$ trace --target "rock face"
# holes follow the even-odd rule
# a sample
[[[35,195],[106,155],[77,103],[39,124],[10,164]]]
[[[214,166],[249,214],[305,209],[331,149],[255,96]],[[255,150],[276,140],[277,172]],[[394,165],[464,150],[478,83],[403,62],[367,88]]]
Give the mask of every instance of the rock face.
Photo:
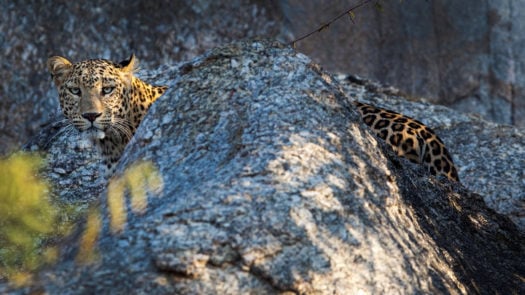
[[[201,0],[157,1],[136,1],[96,0],[87,2],[26,0],[22,2],[3,1],[0,13],[0,53],[2,57],[0,78],[0,156],[16,150],[46,124],[58,108],[56,93],[44,65],[50,55],[63,55],[75,61],[91,58],[126,59],[133,51],[140,60],[143,68],[150,69],[175,61],[188,60],[216,46],[235,40],[260,36],[288,41],[319,26],[323,22],[347,9],[349,1],[332,1],[328,4],[306,0],[268,1],[246,0],[222,1]],[[523,39],[524,3],[520,1],[497,0],[436,0],[432,1],[380,1],[384,7],[383,14],[369,5],[357,11],[354,26],[347,18],[334,24],[328,29],[297,44],[297,48],[332,72],[352,73],[393,85],[414,96],[426,96],[433,103],[440,103],[467,112],[477,112],[487,119],[497,122],[525,126],[525,87]]]
[[[47,123],[58,107],[55,90],[45,66],[47,58],[54,55],[64,56],[73,61],[78,61],[93,58],[103,58],[120,61],[135,53],[144,68],[152,68],[176,60],[188,60],[218,45],[240,39],[258,36],[275,36],[279,34],[278,13],[274,12],[272,6],[264,1],[237,0],[229,1],[133,1],[97,0],[85,2],[27,0],[23,2],[2,1],[0,29],[0,54],[2,58],[0,78],[0,155],[17,149]]]
[[[385,94],[358,84],[341,84],[338,79],[322,71],[305,56],[286,47],[263,41],[246,41],[215,49],[189,63],[164,67],[142,79],[171,87],[152,107],[125,153],[118,167],[120,173],[138,161],[152,161],[157,167],[165,183],[160,196],[150,198],[143,214],[129,214],[127,228],[116,235],[105,227],[99,242],[100,261],[92,265],[75,265],[73,259],[66,257],[56,266],[45,271],[32,288],[52,294],[119,293],[162,294],[273,294],[277,293],[328,294],[444,293],[461,294],[484,292],[507,294],[524,292],[525,258],[525,237],[510,219],[488,208],[481,197],[456,184],[430,177],[423,169],[393,155],[362,123],[349,100]],[[450,139],[446,141],[453,155],[461,153]],[[465,170],[460,170],[460,177],[466,180]]]
[[[398,87],[410,95],[428,97],[432,102],[447,105],[468,113],[477,112],[486,120],[525,127],[525,52],[522,48],[525,40],[522,32],[525,25],[525,1],[452,0],[433,1],[381,1],[382,10],[374,8],[373,2],[355,12],[355,25],[346,17],[320,33],[298,43],[297,48],[331,71],[357,74]],[[332,1],[328,4],[317,1],[288,0],[280,2],[280,6],[293,34],[299,36],[315,29],[360,1]]]
[[[406,97],[402,96],[398,89],[383,86],[377,83],[354,76],[338,75],[336,78],[342,86],[347,96],[385,108],[397,111],[413,118],[417,118],[435,130],[453,154],[455,164],[459,169],[460,178],[463,185],[472,191],[482,195],[488,206],[500,213],[508,216],[525,232],[525,217],[523,209],[525,204],[525,145],[525,132],[517,128],[485,121],[475,116],[469,116],[441,106],[424,103],[408,102]]]

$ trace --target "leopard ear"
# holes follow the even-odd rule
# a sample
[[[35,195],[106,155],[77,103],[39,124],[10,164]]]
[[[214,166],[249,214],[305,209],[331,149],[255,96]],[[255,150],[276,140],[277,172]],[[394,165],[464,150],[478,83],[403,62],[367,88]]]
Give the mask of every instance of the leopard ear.
[[[70,71],[70,70],[72,66],[71,62],[66,59],[66,58],[58,56],[53,56],[48,59],[47,64],[48,70],[50,73],[57,88],[59,88],[64,81],[65,78]]]
[[[128,73],[133,73],[135,69],[138,64],[137,59],[136,59],[134,54],[131,54],[130,58],[129,56],[129,59],[122,61],[118,64],[120,65],[122,71]]]

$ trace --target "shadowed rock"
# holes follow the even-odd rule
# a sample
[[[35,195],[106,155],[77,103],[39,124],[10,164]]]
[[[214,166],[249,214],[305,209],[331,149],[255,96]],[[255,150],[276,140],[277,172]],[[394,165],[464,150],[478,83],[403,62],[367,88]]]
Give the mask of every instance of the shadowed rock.
[[[288,292],[306,294],[467,293],[523,293],[525,238],[510,219],[488,208],[481,197],[456,184],[429,176],[423,169],[393,155],[361,122],[342,86],[335,78],[322,71],[305,56],[280,45],[262,41],[246,41],[215,49],[189,63],[162,68],[144,79],[171,87],[152,107],[118,165],[119,172],[139,161],[151,161],[157,166],[164,183],[161,195],[148,198],[148,206],[142,214],[129,213],[127,226],[121,233],[112,234],[105,226],[100,239],[100,261],[90,266],[77,265],[69,258],[43,273],[34,288],[53,293],[113,293],[183,294],[270,293]],[[365,96],[375,92],[353,85],[355,92]]]

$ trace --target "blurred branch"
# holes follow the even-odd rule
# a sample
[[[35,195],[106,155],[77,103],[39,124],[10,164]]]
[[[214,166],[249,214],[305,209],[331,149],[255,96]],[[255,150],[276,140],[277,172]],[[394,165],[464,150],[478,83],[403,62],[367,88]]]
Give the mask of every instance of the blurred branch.
[[[314,34],[322,31],[326,29],[333,23],[344,16],[348,14],[353,23],[354,15],[353,11],[360,7],[365,5],[372,1],[373,0],[365,0],[354,6],[345,11],[327,22],[323,24],[318,28],[317,29],[306,34],[292,41],[290,44],[291,44],[294,48],[296,43],[304,39],[305,39]]]

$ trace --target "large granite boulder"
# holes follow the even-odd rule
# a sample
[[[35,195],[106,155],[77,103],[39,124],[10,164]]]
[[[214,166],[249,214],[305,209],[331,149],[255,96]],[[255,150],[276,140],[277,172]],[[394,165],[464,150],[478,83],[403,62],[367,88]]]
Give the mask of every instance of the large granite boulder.
[[[331,294],[496,293],[507,294],[524,292],[525,258],[525,236],[510,218],[489,208],[481,196],[468,190],[484,163],[485,155],[475,155],[468,145],[451,134],[490,127],[444,109],[416,103],[411,114],[434,128],[445,141],[458,165],[465,186],[428,175],[424,169],[394,155],[361,122],[351,103],[352,99],[384,100],[391,107],[403,104],[389,88],[381,89],[359,79],[338,78],[324,72],[304,55],[275,43],[263,41],[245,41],[215,49],[188,63],[163,67],[140,76],[148,81],[170,86],[167,92],[153,105],[119,163],[117,175],[138,162],[151,162],[157,167],[164,184],[160,193],[148,199],[147,206],[139,213],[129,212],[126,226],[116,233],[109,226],[106,192],[87,202],[100,202],[103,214],[103,225],[98,244],[99,260],[89,265],[76,264],[74,255],[65,255],[57,265],[42,272],[37,282],[22,291],[43,291],[53,294],[239,294],[244,293],[267,294]],[[70,177],[63,166],[49,177],[56,183],[67,178],[79,199],[87,197],[76,180]],[[58,161],[80,151],[49,152],[50,172]],[[516,142],[523,139],[523,132],[498,128],[500,140],[516,137]],[[510,185],[523,191],[523,170]],[[71,201],[74,194],[63,184],[64,201]],[[523,157],[522,147],[511,147],[507,151]],[[59,137],[47,147],[64,144]],[[44,140],[29,144],[36,150]],[[92,175],[87,168],[77,177]],[[509,165],[506,171],[522,168]],[[469,136],[474,137],[480,133],[470,131]]]

